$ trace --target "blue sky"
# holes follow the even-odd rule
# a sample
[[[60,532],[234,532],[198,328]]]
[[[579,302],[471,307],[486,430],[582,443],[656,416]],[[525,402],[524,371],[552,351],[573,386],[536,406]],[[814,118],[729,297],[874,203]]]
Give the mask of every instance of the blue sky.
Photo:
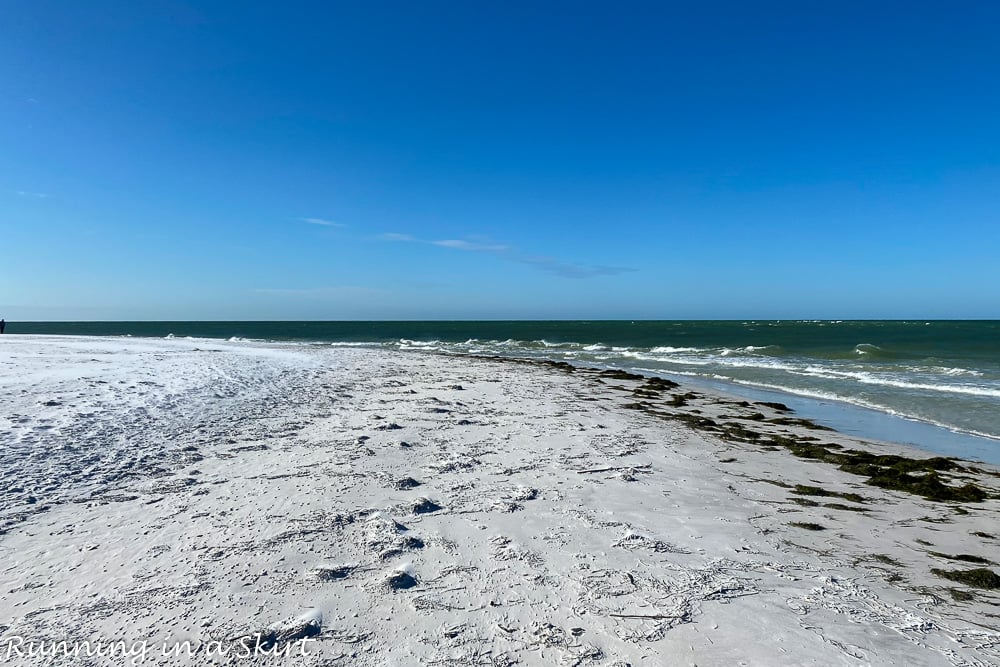
[[[310,319],[1000,317],[1000,2],[706,2],[702,3],[474,2],[55,2],[4,1],[0,43],[0,313],[8,319]]]

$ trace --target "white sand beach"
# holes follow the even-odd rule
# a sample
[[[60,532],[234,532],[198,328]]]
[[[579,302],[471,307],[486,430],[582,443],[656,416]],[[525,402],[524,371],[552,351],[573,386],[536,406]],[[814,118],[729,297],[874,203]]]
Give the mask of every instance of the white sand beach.
[[[822,452],[850,450],[929,459],[929,454],[816,429],[778,408],[625,376],[555,365],[322,345],[211,341],[4,335],[0,353],[0,664],[51,665],[160,664],[429,665],[1000,665],[1000,591],[988,587],[1000,560],[1000,477],[996,468],[972,463],[934,473],[916,468],[907,479],[932,476],[950,490],[973,484],[985,497],[952,503],[866,483],[872,476],[843,470]],[[65,641],[69,647],[100,641],[147,647],[124,658],[22,654],[39,642]],[[161,646],[188,641],[195,656],[163,656]],[[948,573],[980,571],[977,586],[949,579]],[[261,655],[247,658],[241,648],[252,645]],[[822,445],[816,456],[799,448]]]

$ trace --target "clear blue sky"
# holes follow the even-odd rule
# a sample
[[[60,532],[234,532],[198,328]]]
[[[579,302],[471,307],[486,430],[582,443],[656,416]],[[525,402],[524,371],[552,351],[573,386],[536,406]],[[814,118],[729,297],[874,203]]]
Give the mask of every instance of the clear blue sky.
[[[981,2],[276,2],[90,1],[0,0],[0,315],[9,319],[818,318],[883,317],[1000,317],[1000,2]]]

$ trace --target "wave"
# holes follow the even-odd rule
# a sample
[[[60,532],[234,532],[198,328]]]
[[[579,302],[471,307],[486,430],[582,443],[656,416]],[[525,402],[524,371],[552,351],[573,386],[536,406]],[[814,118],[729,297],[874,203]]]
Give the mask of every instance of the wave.
[[[1000,435],[959,427],[924,416],[891,408],[881,404],[851,396],[817,390],[800,388],[755,381],[737,380],[723,376],[714,376],[715,379],[740,385],[792,394],[814,399],[835,401],[849,404],[913,421],[930,424],[953,432],[1000,441]]]
[[[740,354],[749,354],[753,355],[768,350],[781,351],[780,346],[772,345],[765,345],[759,346],[749,345],[744,347],[732,348],[723,348],[718,352],[722,356],[730,356]]]
[[[848,371],[812,366],[801,369],[790,369],[789,372],[797,375],[837,380],[854,380],[862,384],[884,386],[908,389],[1000,398],[1000,388],[986,387],[974,385],[938,384],[901,379],[897,377],[887,377],[864,371]]]
[[[860,383],[895,387],[905,389],[911,389],[960,394],[985,397],[1000,398],[1000,388],[994,388],[969,385],[939,384],[932,384],[885,378],[879,378],[874,376],[866,377],[864,373],[856,373],[856,378]]]
[[[844,368],[844,361],[825,364],[823,359],[776,357],[765,352],[781,351],[780,345],[748,346],[736,348],[706,348],[683,346],[658,346],[647,349],[609,346],[603,343],[551,342],[544,339],[532,341],[505,340],[497,341],[468,340],[463,343],[449,343],[438,340],[418,341],[404,338],[398,341],[399,349],[414,350],[541,355],[572,359],[587,358],[587,353],[602,353],[589,355],[595,361],[613,361],[617,359],[627,365],[634,361],[667,364],[676,372],[676,367],[695,367],[707,370],[712,367],[783,372],[802,377],[854,382],[865,385],[897,388],[906,390],[956,394],[1000,399],[1000,387],[935,381],[933,376],[952,377],[983,377],[982,371],[949,366],[890,366],[882,373],[862,369],[868,365]],[[885,349],[870,343],[859,343],[854,349],[856,357],[867,358],[878,355],[891,356]],[[375,343],[346,342],[332,344],[344,346],[367,346]],[[923,374],[923,377],[905,377],[898,373]],[[748,381],[752,378],[728,378],[734,381]]]
[[[703,352],[707,351],[705,348],[689,347],[657,346],[650,349],[649,352],[655,354],[671,354],[691,352]]]
[[[984,373],[980,371],[956,367],[945,367],[938,366],[934,367],[930,367],[928,370],[933,373],[937,373],[952,376],[962,376],[983,377]],[[919,372],[919,368],[912,369]]]

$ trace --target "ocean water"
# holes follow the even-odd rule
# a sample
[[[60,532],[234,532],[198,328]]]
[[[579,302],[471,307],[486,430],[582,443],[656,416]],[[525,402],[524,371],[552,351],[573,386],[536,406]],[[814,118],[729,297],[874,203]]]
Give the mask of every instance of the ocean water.
[[[685,377],[737,393],[777,392],[822,404],[851,405],[974,438],[965,442],[996,454],[974,456],[987,460],[1000,458],[1000,321],[983,321],[486,321],[482,322],[141,322],[9,323],[9,333],[239,338],[341,345],[369,345],[401,349],[553,359],[588,365],[624,368],[640,372]],[[881,432],[875,436],[920,445],[921,434],[896,439]]]

